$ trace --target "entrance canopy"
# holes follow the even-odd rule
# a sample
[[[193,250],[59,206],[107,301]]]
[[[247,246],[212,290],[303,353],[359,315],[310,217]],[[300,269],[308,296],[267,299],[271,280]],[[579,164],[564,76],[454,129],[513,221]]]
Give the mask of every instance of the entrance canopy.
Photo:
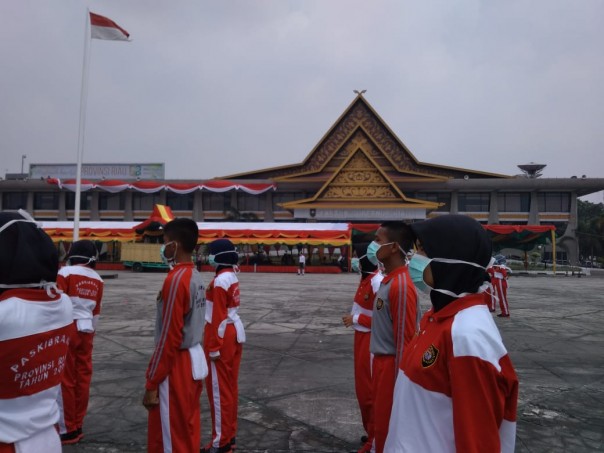
[[[141,223],[135,226],[134,229],[137,234],[143,234],[148,231],[152,232],[156,232],[162,229],[163,226],[175,218],[174,214],[172,212],[170,207],[164,205],[156,204],[150,217]]]
[[[206,244],[220,238],[227,238],[235,244],[254,244],[273,245],[278,244],[295,245],[299,244],[316,245],[329,245],[337,247],[349,244],[351,239],[351,229],[349,223],[269,223],[261,222],[257,223],[235,222],[204,222],[198,223],[199,231],[198,244]],[[142,223],[132,222],[86,221],[80,222],[80,238],[105,242],[115,241],[124,242],[134,242],[142,239],[141,234],[137,234],[137,230],[154,216]],[[51,237],[54,242],[67,241],[73,241],[73,221],[44,221],[42,227]],[[161,234],[161,228],[157,231]]]
[[[200,229],[198,243],[206,244],[220,238],[227,238],[235,244],[258,244],[271,245],[278,244],[295,245],[299,244],[343,246],[350,243],[351,233],[350,225],[346,223],[255,223],[222,222],[218,223],[209,222],[197,224]]]
[[[483,225],[492,241],[495,250],[499,250],[506,248],[513,248],[527,251],[531,250],[538,245],[546,244],[549,239],[555,247],[555,226],[551,225]]]

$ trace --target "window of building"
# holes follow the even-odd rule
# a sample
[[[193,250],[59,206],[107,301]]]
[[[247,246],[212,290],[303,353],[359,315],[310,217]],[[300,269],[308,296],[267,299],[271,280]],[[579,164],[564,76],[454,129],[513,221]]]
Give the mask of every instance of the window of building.
[[[161,198],[159,192],[148,194],[145,193],[133,192],[132,203],[133,210],[138,211],[150,211],[154,209],[155,204],[162,204]]]
[[[99,192],[99,210],[117,211],[121,211],[125,209],[125,197],[124,193],[113,193]]]
[[[282,211],[287,210],[278,204],[306,198],[306,194],[303,192],[280,192],[282,193],[277,192],[272,194],[273,202],[273,212]]]
[[[544,192],[537,194],[538,202],[538,207],[540,212],[570,212],[570,193],[566,192]]]
[[[458,212],[489,212],[490,200],[489,193],[473,192],[469,192],[465,193],[458,193]]]
[[[34,210],[58,210],[59,201],[58,192],[34,192]]]
[[[166,197],[166,203],[172,210],[185,211],[192,211],[194,202],[194,193],[184,194],[180,194],[172,192],[167,192]]]
[[[202,203],[204,211],[216,211],[223,212],[230,207],[231,194],[228,192],[224,193],[204,192],[202,196]]]
[[[442,203],[443,205],[436,209],[436,211],[441,212],[450,212],[451,194],[447,192],[418,192],[414,194],[409,194],[409,197],[432,202]]]
[[[243,192],[237,194],[237,207],[239,211],[247,212],[248,211],[264,211],[266,203],[266,195],[264,194],[254,195]]]
[[[27,209],[27,199],[28,195],[27,192],[4,192],[2,195],[2,210],[10,210]]]
[[[501,212],[530,212],[530,193],[525,193],[519,192],[517,193],[498,193],[498,210]]]
[[[92,205],[92,192],[82,192],[80,199],[80,210],[90,210]],[[66,193],[66,210],[75,210],[75,200],[76,194],[70,191]]]

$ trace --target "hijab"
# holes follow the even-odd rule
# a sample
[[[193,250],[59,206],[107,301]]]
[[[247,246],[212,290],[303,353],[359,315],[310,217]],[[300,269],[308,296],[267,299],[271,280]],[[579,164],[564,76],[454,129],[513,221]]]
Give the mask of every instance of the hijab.
[[[33,220],[29,220],[17,212],[0,212],[0,229],[8,223],[13,222],[0,232],[0,284],[7,285],[23,285],[34,284],[42,282],[56,282],[59,265],[57,249],[50,238]],[[4,289],[0,288],[0,292]]]
[[[461,215],[445,215],[410,225],[428,258],[443,258],[460,260],[474,263],[486,268],[490,262],[492,250],[492,244],[486,232],[480,223],[470,217]],[[461,263],[452,264],[432,261],[430,265],[434,281],[433,288],[445,289],[457,294],[464,293],[475,293],[484,282],[489,280],[488,275],[484,269]],[[430,296],[435,312],[458,299],[447,295],[431,290]]]

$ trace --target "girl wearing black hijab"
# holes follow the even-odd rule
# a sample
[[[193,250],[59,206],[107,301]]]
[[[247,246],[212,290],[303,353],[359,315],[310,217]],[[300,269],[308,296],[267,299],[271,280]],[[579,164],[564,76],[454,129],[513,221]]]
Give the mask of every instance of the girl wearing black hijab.
[[[24,210],[19,213],[0,212],[0,383],[0,451],[15,451],[25,453],[35,453],[40,452],[61,453],[60,439],[54,425],[59,421],[58,395],[70,338],[73,332],[72,304],[69,298],[58,291],[55,284],[59,265],[57,250],[50,238]]]
[[[491,255],[491,244],[485,231],[479,223],[467,216],[446,215],[410,225],[416,236],[416,253],[411,259],[409,266],[412,278],[418,289],[429,294],[433,307],[422,318],[419,334],[406,349],[398,374],[385,452],[514,452],[518,382],[516,374],[482,293],[487,287],[488,278],[486,271]]]

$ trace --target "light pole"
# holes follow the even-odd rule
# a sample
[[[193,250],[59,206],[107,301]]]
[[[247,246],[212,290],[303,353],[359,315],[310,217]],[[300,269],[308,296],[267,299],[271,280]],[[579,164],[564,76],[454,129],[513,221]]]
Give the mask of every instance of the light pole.
[[[25,154],[23,154],[21,160],[22,160],[21,165],[21,175],[23,175],[24,171],[24,162],[27,157]]]

